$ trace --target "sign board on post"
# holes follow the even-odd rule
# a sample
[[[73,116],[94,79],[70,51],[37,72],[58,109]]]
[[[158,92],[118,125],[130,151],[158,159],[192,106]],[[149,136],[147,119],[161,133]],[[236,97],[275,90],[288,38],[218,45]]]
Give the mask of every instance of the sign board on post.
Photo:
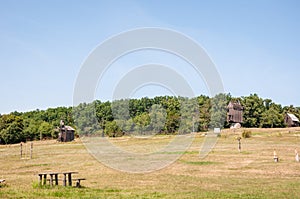
[[[219,128],[214,128],[214,133],[216,134],[220,134],[221,133],[221,129]]]

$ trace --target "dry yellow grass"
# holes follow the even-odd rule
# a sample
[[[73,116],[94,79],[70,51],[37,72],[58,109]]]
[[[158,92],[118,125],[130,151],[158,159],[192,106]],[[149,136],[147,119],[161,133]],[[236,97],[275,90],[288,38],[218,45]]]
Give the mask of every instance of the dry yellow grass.
[[[300,149],[300,128],[292,128],[290,129],[246,129],[252,131],[253,137],[246,139],[242,139],[242,152],[238,153],[236,137],[241,135],[243,129],[223,131],[213,151],[204,159],[199,159],[199,151],[204,138],[198,133],[191,147],[176,162],[165,168],[155,172],[143,174],[131,174],[114,170],[101,164],[89,154],[79,139],[70,143],[59,143],[53,140],[47,141],[33,141],[33,159],[20,159],[20,148],[19,144],[14,145],[0,146],[1,165],[0,178],[6,179],[6,186],[0,187],[0,198],[55,198],[59,197],[68,198],[169,198],[278,198],[294,198],[300,196],[300,163],[294,161],[294,148]],[[38,180],[37,173],[47,171],[78,171],[77,176],[88,178],[81,183],[86,187],[81,189],[60,187],[52,188],[41,188],[34,186]],[[125,148],[137,143],[141,147],[138,151],[148,152],[159,149],[162,145],[171,140],[173,136],[158,136],[151,139],[140,139],[124,137],[125,138],[112,139],[112,143]],[[281,162],[273,163],[273,152],[275,148]],[[27,157],[29,157],[29,144],[27,144]]]

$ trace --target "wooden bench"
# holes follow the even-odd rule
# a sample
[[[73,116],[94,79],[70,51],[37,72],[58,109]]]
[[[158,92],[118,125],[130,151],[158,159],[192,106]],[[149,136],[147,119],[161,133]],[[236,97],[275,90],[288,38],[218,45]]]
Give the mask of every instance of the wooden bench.
[[[72,186],[72,182],[76,181],[76,187],[81,187],[80,182],[83,180],[87,180],[84,178],[77,178],[73,179],[72,176],[72,174],[76,174],[79,172],[75,172],[71,171],[72,172],[52,172],[42,173],[38,173],[39,179],[39,184],[42,185],[46,185],[48,181],[50,186],[56,185],[56,186],[58,185],[58,181],[62,181],[62,185],[65,186]],[[63,178],[61,179],[58,178],[59,174],[62,174],[63,176]],[[46,177],[49,176],[50,178],[50,179]]]
[[[83,180],[87,180],[84,178],[77,178],[72,180],[76,181],[76,187],[81,187],[80,181],[81,182]]]

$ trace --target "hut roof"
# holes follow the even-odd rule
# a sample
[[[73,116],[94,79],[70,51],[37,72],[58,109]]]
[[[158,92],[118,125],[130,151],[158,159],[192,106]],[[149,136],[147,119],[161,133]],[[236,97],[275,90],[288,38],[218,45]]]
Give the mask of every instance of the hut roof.
[[[291,120],[295,122],[299,122],[299,120],[294,114],[288,113],[287,114],[291,119]]]
[[[234,110],[241,109],[242,111],[243,108],[240,103],[239,101],[235,102],[230,101],[227,107],[227,108],[231,108],[236,109]]]
[[[75,131],[75,129],[70,126],[65,126],[64,128],[69,131]]]

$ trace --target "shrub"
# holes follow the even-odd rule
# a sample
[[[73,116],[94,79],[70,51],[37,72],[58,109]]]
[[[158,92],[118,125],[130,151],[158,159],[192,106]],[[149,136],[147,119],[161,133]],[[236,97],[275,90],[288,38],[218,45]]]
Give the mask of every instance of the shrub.
[[[245,138],[250,138],[252,136],[252,132],[248,130],[244,130],[242,134],[242,137]]]
[[[104,131],[107,136],[112,137],[119,137],[123,135],[123,133],[119,126],[117,125],[116,121],[108,121],[105,126],[105,130]]]
[[[282,137],[282,133],[280,132],[278,132],[277,135],[277,137]]]

